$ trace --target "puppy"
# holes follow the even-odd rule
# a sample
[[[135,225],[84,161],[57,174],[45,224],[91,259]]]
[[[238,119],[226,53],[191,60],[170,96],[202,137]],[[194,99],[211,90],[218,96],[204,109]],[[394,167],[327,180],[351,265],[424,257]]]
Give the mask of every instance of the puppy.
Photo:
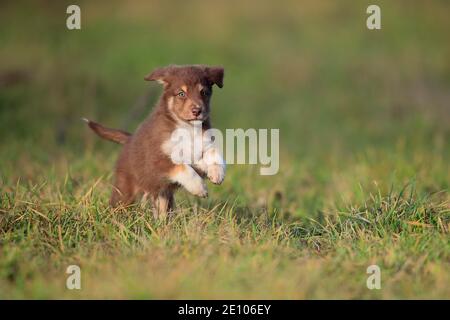
[[[138,195],[144,195],[143,200],[152,200],[156,216],[162,217],[172,210],[174,203],[173,196],[176,189],[181,186],[194,195],[201,197],[207,197],[207,188],[202,178],[208,177],[211,182],[219,185],[225,178],[225,164],[220,151],[209,139],[211,137],[206,134],[211,127],[210,116],[210,103],[213,85],[223,88],[224,69],[220,67],[210,67],[202,65],[193,65],[181,66],[171,65],[166,67],[158,68],[143,79],[150,81],[157,81],[164,85],[164,91],[152,113],[139,127],[135,133],[131,134],[121,130],[107,128],[90,120],[84,119],[92,130],[101,137],[123,145],[115,167],[115,180],[109,204],[114,207],[121,205],[125,206],[133,203]],[[190,134],[194,144],[201,143],[200,153],[193,152],[191,163],[182,163],[174,160],[175,147],[180,147],[174,142],[173,135],[176,129],[182,129]]]

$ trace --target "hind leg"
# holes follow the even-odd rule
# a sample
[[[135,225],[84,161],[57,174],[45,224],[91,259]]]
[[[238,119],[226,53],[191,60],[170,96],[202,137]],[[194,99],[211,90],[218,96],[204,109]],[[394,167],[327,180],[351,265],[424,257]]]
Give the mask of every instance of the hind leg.
[[[174,204],[173,191],[169,189],[161,191],[157,196],[155,196],[153,200],[154,204],[154,214],[155,218],[164,219],[168,216],[166,215],[173,210]]]
[[[150,196],[149,192],[144,192],[144,193],[141,199],[140,205],[141,209],[146,209],[148,206],[150,202]]]
[[[114,186],[112,192],[110,200],[110,204],[112,207],[116,207],[120,205],[127,206],[133,203],[135,199],[137,192],[137,187],[135,183],[132,178],[128,175],[122,172],[116,172],[116,178]]]

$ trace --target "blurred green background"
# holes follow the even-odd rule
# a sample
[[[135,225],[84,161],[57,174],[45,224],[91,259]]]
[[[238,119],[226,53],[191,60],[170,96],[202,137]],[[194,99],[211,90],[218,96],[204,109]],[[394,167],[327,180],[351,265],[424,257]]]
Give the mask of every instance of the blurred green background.
[[[225,88],[215,92],[213,103],[213,122],[219,128],[281,128],[282,159],[288,162],[280,170],[289,170],[290,163],[336,161],[333,165],[345,167],[359,156],[379,163],[378,150],[394,158],[399,153],[405,156],[405,165],[419,153],[426,157],[434,156],[441,161],[448,159],[450,55],[447,38],[449,5],[445,1],[421,2],[396,1],[378,2],[382,10],[382,30],[370,31],[365,27],[367,1],[318,2],[306,1],[287,1],[279,4],[253,1],[206,2],[202,1],[143,1],[119,2],[81,1],[82,30],[68,31],[65,26],[67,1],[31,1],[27,2],[3,2],[1,6],[1,54],[0,137],[4,162],[8,157],[16,165],[23,154],[50,164],[60,152],[67,158],[73,151],[76,155],[93,146],[111,151],[118,149],[100,141],[83,127],[79,120],[83,116],[132,131],[148,113],[160,92],[158,85],[144,82],[142,77],[156,67],[172,63],[181,64],[201,63],[222,65],[226,68]],[[432,178],[438,188],[447,188],[448,176],[437,174]],[[434,173],[432,162],[424,157],[423,162],[430,176]]]
[[[70,31],[66,27],[66,7],[74,1],[2,1],[0,5],[0,181],[2,193],[13,192],[19,181],[26,185],[47,184],[41,195],[42,202],[59,202],[56,192],[71,178],[75,188],[92,184],[100,177],[106,177],[97,187],[101,203],[106,206],[112,169],[119,147],[101,140],[86,128],[79,118],[87,117],[108,126],[133,131],[151,110],[161,91],[159,84],[144,82],[143,77],[156,67],[172,64],[199,64],[222,65],[225,69],[224,89],[214,91],[212,106],[213,125],[218,128],[280,128],[280,172],[275,176],[262,177],[256,166],[229,166],[227,179],[222,187],[213,187],[208,205],[230,198],[245,210],[268,210],[291,218],[320,217],[325,213],[340,211],[344,207],[364,203],[371,193],[385,194],[411,183],[419,195],[436,195],[448,212],[448,201],[450,146],[450,3],[445,1],[230,1],[76,1],[81,8],[82,29]],[[373,31],[366,29],[366,9],[371,3],[381,6],[382,29]]]
[[[44,141],[51,144],[63,135],[67,144],[80,143],[78,118],[85,115],[110,123],[124,122],[133,104],[148,88],[142,77],[155,67],[172,63],[185,64],[193,63],[220,64],[226,68],[226,88],[215,96],[214,120],[218,127],[274,127],[283,129],[284,148],[294,155],[304,155],[323,148],[323,144],[340,147],[342,152],[355,152],[372,145],[388,148],[403,139],[408,147],[427,140],[430,147],[436,147],[437,140],[444,138],[448,127],[449,44],[446,38],[448,27],[448,4],[439,1],[429,4],[415,4],[399,1],[382,3],[382,31],[369,31],[365,26],[367,2],[314,2],[291,1],[277,5],[266,2],[189,2],[179,1],[157,2],[148,1],[123,3],[80,2],[82,13],[82,31],[70,31],[65,28],[66,2],[38,1],[25,4],[13,2],[2,3],[1,54],[3,79],[11,72],[18,72],[29,81],[2,84],[1,137],[5,140]],[[128,125],[131,129],[145,115],[139,115]],[[157,92],[149,100],[156,100]]]

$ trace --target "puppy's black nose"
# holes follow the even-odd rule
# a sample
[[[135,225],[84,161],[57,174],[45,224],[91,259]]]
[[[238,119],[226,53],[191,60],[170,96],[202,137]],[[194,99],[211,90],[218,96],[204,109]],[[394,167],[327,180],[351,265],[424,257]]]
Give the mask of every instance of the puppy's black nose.
[[[201,113],[202,112],[201,108],[196,108],[198,107],[194,108],[193,107],[192,112],[193,116],[198,117]]]

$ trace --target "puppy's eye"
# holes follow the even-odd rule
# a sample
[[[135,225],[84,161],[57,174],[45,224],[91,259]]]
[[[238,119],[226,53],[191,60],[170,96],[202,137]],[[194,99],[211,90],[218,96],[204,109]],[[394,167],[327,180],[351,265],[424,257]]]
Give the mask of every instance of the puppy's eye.
[[[179,91],[177,95],[178,97],[185,98],[186,96],[185,92],[183,91]]]
[[[205,97],[206,97],[210,96],[211,92],[208,90],[201,90],[201,95]]]

